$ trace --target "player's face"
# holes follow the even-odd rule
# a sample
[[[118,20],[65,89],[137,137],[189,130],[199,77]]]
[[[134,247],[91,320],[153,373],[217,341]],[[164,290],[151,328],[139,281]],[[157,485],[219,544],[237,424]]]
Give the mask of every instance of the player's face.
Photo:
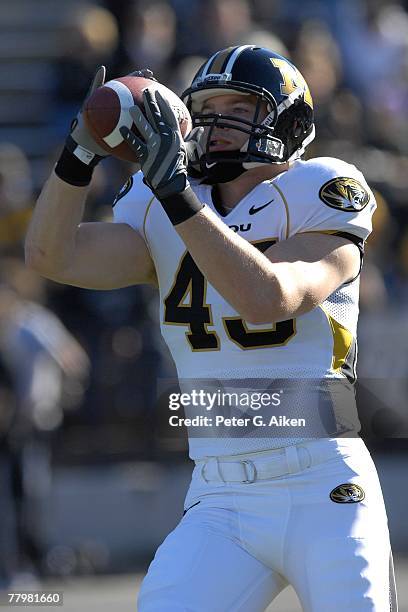
[[[252,95],[226,94],[208,98],[203,104],[202,113],[207,114],[220,114],[235,117],[239,125],[241,119],[248,121],[253,121],[255,113],[257,101],[257,97]],[[211,139],[209,148],[210,152],[223,151],[235,151],[240,149],[248,139],[248,134],[231,128],[226,128],[216,127],[211,133]],[[256,122],[260,122],[266,117],[267,113],[266,103],[262,103],[261,112]],[[211,128],[206,128],[207,133]]]

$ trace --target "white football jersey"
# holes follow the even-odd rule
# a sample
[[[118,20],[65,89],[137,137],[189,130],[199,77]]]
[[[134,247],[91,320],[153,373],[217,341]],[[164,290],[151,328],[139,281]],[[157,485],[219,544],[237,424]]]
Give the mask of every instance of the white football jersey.
[[[341,286],[322,304],[306,314],[290,320],[268,325],[252,325],[243,320],[237,311],[206,281],[159,203],[142,181],[142,173],[135,174],[118,195],[114,209],[114,221],[128,224],[143,236],[155,265],[160,290],[160,322],[162,334],[171,352],[181,381],[207,379],[218,381],[239,381],[258,380],[272,389],[275,380],[282,391],[286,380],[306,381],[335,379],[352,383],[355,376],[359,278]],[[354,166],[334,158],[317,158],[306,161],[300,160],[293,163],[289,170],[256,186],[224,217],[218,212],[213,202],[211,186],[192,181],[192,187],[200,200],[212,209],[234,231],[263,251],[275,243],[304,232],[340,233],[363,243],[371,232],[375,200],[361,172]],[[293,435],[286,429],[269,437],[225,437],[225,433],[213,433],[205,438],[190,436],[190,452],[192,457],[243,453],[299,442],[299,433]],[[304,389],[301,383],[296,397],[289,392],[291,417],[304,416],[309,407],[304,400]],[[354,407],[352,412],[343,417],[331,437],[360,429]],[[316,404],[316,414],[320,417],[324,409],[320,399]],[[286,401],[285,414],[290,409]]]

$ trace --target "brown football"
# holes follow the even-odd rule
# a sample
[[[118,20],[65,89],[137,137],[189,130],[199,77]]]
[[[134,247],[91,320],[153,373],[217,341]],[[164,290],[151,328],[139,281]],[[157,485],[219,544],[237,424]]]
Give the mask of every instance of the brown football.
[[[178,117],[182,135],[185,136],[192,128],[191,116],[187,108],[178,96],[172,91],[159,82],[140,76],[129,75],[112,80],[99,87],[86,102],[83,111],[83,115],[86,126],[97,143],[110,154],[123,160],[136,161],[134,153],[124,141],[119,129],[123,126],[132,127],[137,134],[137,131],[128,111],[130,107],[136,104],[143,110],[143,91],[148,87],[159,91],[171,104]]]

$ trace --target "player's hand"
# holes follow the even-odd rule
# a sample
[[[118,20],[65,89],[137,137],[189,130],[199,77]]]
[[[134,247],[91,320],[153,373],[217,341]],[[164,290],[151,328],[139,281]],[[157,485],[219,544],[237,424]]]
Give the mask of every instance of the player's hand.
[[[80,110],[78,114],[72,122],[70,133],[65,143],[66,148],[76,157],[82,162],[88,166],[95,167],[101,159],[110,155],[96,143],[87,129],[83,119],[82,112],[84,106],[87,100],[94,92],[97,88],[104,85],[106,70],[104,66],[100,66],[97,71],[91,83],[91,85]]]
[[[187,149],[180,131],[178,119],[169,102],[157,91],[148,88],[143,92],[144,106],[147,118],[137,105],[132,107],[129,112],[143,140],[131,130],[123,126],[120,131],[124,139],[138,157],[145,181],[157,197],[161,199],[183,192],[189,185],[187,175]]]

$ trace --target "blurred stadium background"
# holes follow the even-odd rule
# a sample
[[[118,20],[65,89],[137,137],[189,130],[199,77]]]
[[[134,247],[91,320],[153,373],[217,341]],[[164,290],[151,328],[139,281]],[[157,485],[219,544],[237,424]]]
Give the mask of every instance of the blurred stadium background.
[[[134,610],[138,584],[157,546],[179,519],[191,467],[187,459],[185,438],[168,435],[162,405],[157,401],[156,380],[174,375],[173,366],[158,334],[156,293],[146,287],[135,287],[113,292],[83,290],[44,281],[24,267],[22,243],[34,201],[58,154],[71,120],[79,107],[97,65],[106,64],[109,79],[145,66],[153,69],[158,79],[180,94],[203,59],[217,49],[233,44],[255,42],[292,57],[310,85],[316,108],[317,137],[309,156],[336,156],[359,166],[377,193],[378,205],[361,280],[358,404],[365,439],[377,463],[387,504],[402,611],[408,611],[407,386],[408,360],[408,0],[101,0],[96,2],[40,0],[0,0],[0,584],[0,588],[55,586],[65,591],[66,610]],[[133,168],[111,158],[96,169],[87,208],[87,220],[110,219],[113,198]],[[270,609],[283,612],[300,610],[289,590]]]

